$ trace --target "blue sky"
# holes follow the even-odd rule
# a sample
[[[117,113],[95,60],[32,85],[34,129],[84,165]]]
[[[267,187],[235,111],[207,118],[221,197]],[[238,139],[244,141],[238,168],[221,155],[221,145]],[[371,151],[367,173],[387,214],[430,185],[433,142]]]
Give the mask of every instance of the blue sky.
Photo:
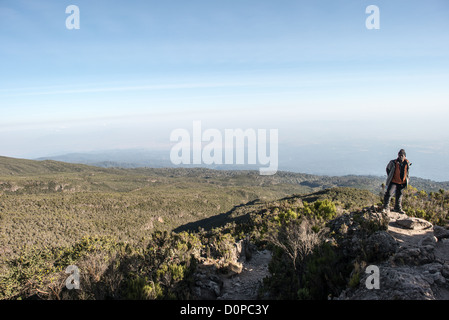
[[[354,161],[375,156],[380,165],[367,173],[384,173],[385,161],[395,156],[398,148],[407,147],[410,155],[423,161],[437,157],[443,162],[448,162],[449,76],[449,3],[445,0],[415,1],[352,0],[276,1],[260,0],[120,1],[76,0],[64,1],[0,0],[0,155],[17,157],[36,157],[61,153],[120,148],[167,148],[170,132],[177,128],[190,128],[193,120],[201,120],[206,128],[278,128],[280,143],[291,149],[308,148],[303,158],[318,159],[325,156],[314,150],[327,150],[325,157],[343,157],[340,173],[351,173]],[[80,8],[80,30],[69,30],[65,27],[66,7],[73,4]],[[372,4],[380,8],[380,30],[367,30],[365,7]],[[424,177],[438,178],[425,170],[425,164],[417,162],[417,174]],[[332,168],[321,168],[317,173],[332,173]]]

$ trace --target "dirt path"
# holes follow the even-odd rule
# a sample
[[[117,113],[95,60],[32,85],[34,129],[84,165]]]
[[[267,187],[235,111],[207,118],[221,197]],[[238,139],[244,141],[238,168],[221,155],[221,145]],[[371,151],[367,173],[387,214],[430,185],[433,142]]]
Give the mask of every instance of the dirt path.
[[[390,221],[388,228],[388,232],[395,238],[398,243],[400,247],[418,247],[420,242],[425,238],[430,236],[434,236],[433,226],[429,224],[431,226],[427,228],[419,228],[411,229],[405,228],[401,226],[397,223],[397,220],[406,219],[410,219],[410,217],[391,212],[393,213],[389,213]],[[443,239],[443,241],[438,241],[435,246],[435,258],[445,262],[449,262],[449,244],[447,239]]]
[[[407,247],[417,247],[420,241],[424,238],[429,235],[433,235],[433,229],[418,230],[408,229],[402,228],[390,222],[388,229],[388,233],[392,235],[398,243],[400,247],[406,246]]]
[[[271,259],[271,252],[267,250],[255,252],[250,260],[242,262],[243,266],[242,272],[232,277],[223,279],[222,295],[217,299],[224,300],[253,300],[257,299],[258,290],[261,285],[264,277],[269,276],[268,265]]]

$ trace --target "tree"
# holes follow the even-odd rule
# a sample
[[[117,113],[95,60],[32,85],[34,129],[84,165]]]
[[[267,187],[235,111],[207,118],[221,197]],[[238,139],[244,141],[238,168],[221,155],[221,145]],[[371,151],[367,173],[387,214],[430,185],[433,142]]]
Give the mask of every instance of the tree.
[[[305,260],[308,255],[312,254],[315,248],[322,243],[322,233],[316,232],[312,230],[312,226],[308,219],[305,218],[301,219],[296,219],[282,225],[277,232],[269,232],[267,235],[267,240],[284,251],[290,259],[296,272],[300,270]]]

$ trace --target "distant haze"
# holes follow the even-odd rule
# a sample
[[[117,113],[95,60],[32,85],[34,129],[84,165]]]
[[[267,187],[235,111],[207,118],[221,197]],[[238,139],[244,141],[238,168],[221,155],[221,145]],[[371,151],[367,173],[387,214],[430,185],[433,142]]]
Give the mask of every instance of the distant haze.
[[[331,176],[352,175],[363,175],[386,176],[385,168],[389,160],[395,158],[396,146],[373,145],[369,148],[353,145],[329,145],[322,144],[318,146],[309,145],[292,148],[287,145],[279,145],[280,156],[279,171],[287,171]],[[127,168],[138,167],[205,167],[229,170],[252,169],[257,170],[261,166],[255,165],[183,165],[175,166],[170,161],[170,150],[127,149],[129,150],[107,150],[84,153],[73,153],[49,156],[38,158],[40,160],[49,159],[67,162],[87,164],[108,167],[118,166]],[[445,162],[435,162],[433,154],[414,152],[412,147],[410,154],[410,161],[412,162],[411,175],[436,181],[449,181],[449,173],[444,170]]]
[[[223,130],[227,128],[279,129],[279,170],[332,175],[359,174],[384,175],[387,162],[396,157],[398,150],[403,147],[413,165],[411,175],[441,181],[449,180],[448,160],[449,120],[449,2],[445,0],[416,1],[364,0],[283,1],[259,0],[126,1],[76,0],[80,13],[80,29],[66,29],[66,8],[70,3],[55,1],[2,0],[0,6],[0,155],[30,159],[75,153],[103,152],[109,150],[146,150],[169,153],[170,133],[179,128],[190,130],[193,121],[201,121],[205,128]],[[367,7],[373,4],[380,9],[380,30],[366,29]],[[146,161],[146,154],[135,161]]]

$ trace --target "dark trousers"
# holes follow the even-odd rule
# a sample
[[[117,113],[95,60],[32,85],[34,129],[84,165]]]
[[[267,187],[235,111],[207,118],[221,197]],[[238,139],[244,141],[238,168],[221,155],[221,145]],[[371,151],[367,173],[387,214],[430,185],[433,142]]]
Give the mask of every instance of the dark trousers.
[[[402,196],[403,196],[402,192],[405,187],[405,184],[402,184],[390,183],[384,196],[384,208],[388,208],[390,203],[391,198],[395,195],[395,205],[394,209],[397,210],[401,210],[402,208]]]

